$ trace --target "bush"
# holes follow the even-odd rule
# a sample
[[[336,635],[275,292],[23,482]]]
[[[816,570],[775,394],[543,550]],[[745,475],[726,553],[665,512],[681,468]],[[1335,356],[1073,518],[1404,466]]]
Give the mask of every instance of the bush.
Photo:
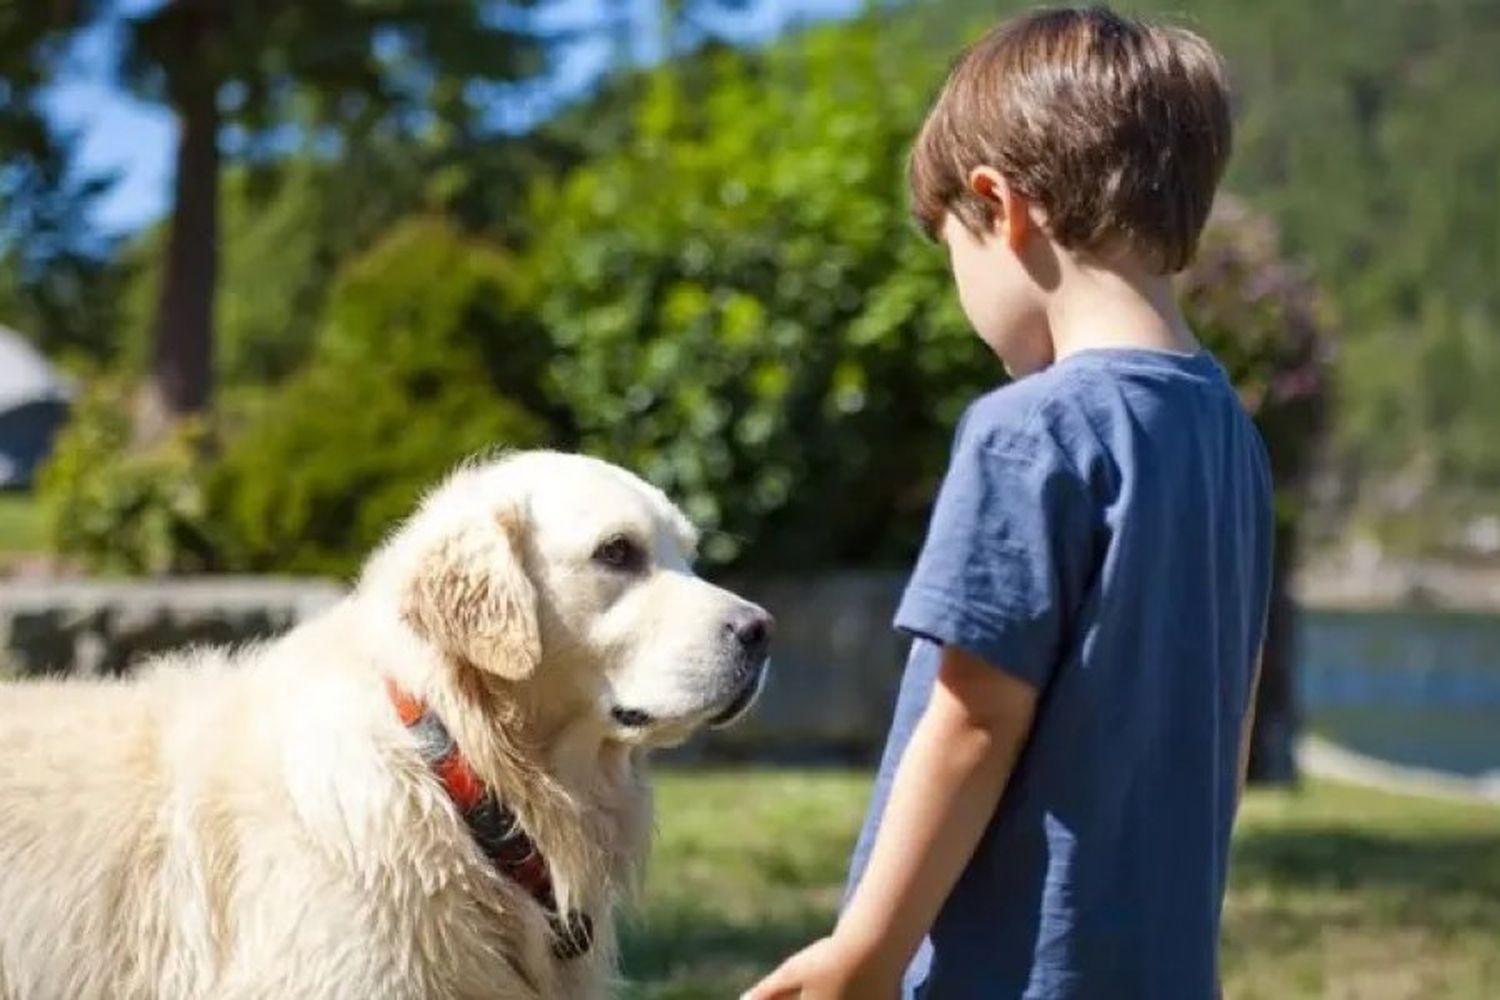
[[[276,399],[275,410],[235,439],[209,477],[211,504],[224,529],[223,561],[239,570],[349,575],[399,518],[410,512],[422,492],[466,456],[505,446],[531,446],[544,438],[536,419],[481,387],[459,384],[434,393],[421,376],[354,370],[317,369],[296,380]]]
[[[184,423],[162,442],[142,449],[133,444],[128,390],[120,383],[99,384],[82,399],[43,476],[41,492],[50,547],[98,571],[154,574],[214,570],[348,574],[426,489],[464,458],[503,447],[535,447],[553,440],[548,424],[563,426],[539,388],[548,342],[531,318],[525,274],[506,254],[467,236],[440,218],[416,218],[400,224],[340,270],[307,365],[282,385],[252,391],[241,388],[222,398],[213,437],[221,451],[211,454],[209,426]]]
[[[129,390],[123,383],[107,381],[95,385],[77,401],[70,421],[57,438],[52,456],[42,472],[38,487],[44,530],[50,549],[61,555],[77,559],[95,573],[154,574],[203,571],[216,567],[210,520],[199,474],[206,431],[201,423],[184,423],[158,443],[139,447],[134,441]]]
[[[340,270],[301,374],[221,421],[225,450],[206,480],[218,561],[234,569],[346,572],[427,485],[465,454],[502,445],[559,444],[618,461],[662,485],[704,527],[707,564],[776,571],[906,564],[919,543],[954,423],[967,402],[1004,379],[1000,365],[966,326],[941,251],[918,238],[906,215],[902,160],[943,68],[898,25],[868,20],[810,32],[762,53],[719,52],[647,74],[620,93],[638,95],[624,139],[559,179],[538,178],[522,229],[534,236],[516,258],[433,217],[410,218]],[[1216,218],[1199,262],[1182,283],[1190,321],[1226,364],[1266,435],[1280,482],[1298,481],[1322,413],[1327,353],[1306,279],[1280,260],[1274,232],[1240,207]],[[1294,493],[1282,493],[1284,518],[1295,513]]]
[[[377,245],[345,268],[331,293],[328,315],[308,369],[262,402],[243,428],[229,430],[227,448],[208,479],[211,507],[223,529],[223,559],[236,569],[346,574],[428,487],[465,456],[505,446],[534,446],[548,440],[543,421],[502,394],[502,389],[534,375],[527,370],[538,350],[535,333],[517,306],[524,290],[508,257],[463,236],[442,220],[418,219],[399,225]]]
[[[691,89],[672,67],[651,75],[628,144],[537,190],[534,211],[546,224],[533,248],[543,318],[558,346],[548,385],[570,407],[584,447],[646,473],[711,530],[704,547],[709,562],[779,570],[906,563],[916,551],[953,425],[966,403],[1005,378],[998,362],[970,331],[957,303],[942,251],[920,240],[906,218],[903,161],[942,67],[889,22],[864,22],[816,31],[760,55],[721,53],[694,67]],[[1290,483],[1306,463],[1323,395],[1325,354],[1305,278],[1278,258],[1274,232],[1240,208],[1216,218],[1198,266],[1182,281],[1190,321],[1231,371],[1269,441],[1278,473]]]
[[[1266,441],[1276,481],[1282,490],[1281,505],[1289,518],[1296,504],[1294,497],[1309,472],[1328,411],[1333,344],[1328,335],[1316,289],[1306,273],[1283,258],[1275,226],[1233,197],[1220,197],[1205,233],[1197,260],[1177,281],[1185,312],[1199,337],[1224,365]]]
[[[1000,369],[965,328],[939,252],[918,242],[903,210],[902,153],[925,103],[932,67],[914,73],[899,58],[903,39],[860,23],[810,34],[758,57],[723,52],[694,67],[692,87],[669,68],[650,76],[629,142],[535,193],[540,235],[532,246],[544,319],[558,347],[547,385],[569,407],[583,448],[641,471],[676,497],[708,532],[703,551],[710,563],[783,568],[898,562],[917,544],[933,481],[943,467],[945,437],[963,401],[997,379]]]

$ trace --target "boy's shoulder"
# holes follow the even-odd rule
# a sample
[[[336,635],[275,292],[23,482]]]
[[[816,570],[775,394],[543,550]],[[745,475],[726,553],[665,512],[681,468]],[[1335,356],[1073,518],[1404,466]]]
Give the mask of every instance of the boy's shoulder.
[[[1035,464],[1050,458],[1088,480],[1107,483],[1121,457],[1112,454],[1123,437],[1141,435],[1167,449],[1191,451],[1195,438],[1184,434],[1206,395],[1250,425],[1222,366],[1207,350],[1186,355],[1134,349],[1104,349],[1071,356],[1061,363],[992,390],[970,403],[960,421],[953,448],[980,448]]]
[[[1088,382],[1073,366],[1054,366],[994,388],[971,402],[960,419],[954,446],[972,445],[1006,449],[1019,447],[1028,451],[1051,445],[1065,446],[1077,442],[1080,434],[1088,430],[1089,421],[1085,411]]]

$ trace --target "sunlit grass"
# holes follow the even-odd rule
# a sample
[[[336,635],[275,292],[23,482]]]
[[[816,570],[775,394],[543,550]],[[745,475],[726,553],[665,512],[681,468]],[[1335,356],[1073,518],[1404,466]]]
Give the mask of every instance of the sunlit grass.
[[[42,532],[38,506],[33,497],[24,494],[0,493],[0,557],[33,552],[42,549]]]
[[[1500,996],[1500,809],[1395,796],[1314,782],[1298,793],[1251,793],[1236,842],[1231,894],[1226,909],[1224,964],[1226,995],[1231,998],[1490,998]],[[867,774],[839,771],[668,771],[658,778],[659,831],[644,912],[626,929],[625,966],[631,997],[680,1000],[731,997],[776,961],[830,927],[841,895],[845,866],[870,786]]]
[[[1237,842],[1226,914],[1224,963],[1227,992],[1236,998],[1329,997],[1370,998],[1492,998],[1500,996],[1500,809],[1398,796],[1319,783],[1301,794],[1256,793],[1247,802]]]

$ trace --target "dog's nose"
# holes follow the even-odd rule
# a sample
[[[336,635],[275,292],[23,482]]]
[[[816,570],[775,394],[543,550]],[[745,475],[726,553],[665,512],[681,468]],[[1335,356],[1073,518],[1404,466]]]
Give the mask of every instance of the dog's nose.
[[[748,659],[757,660],[764,658],[768,649],[774,622],[770,614],[758,607],[747,606],[732,613],[725,627],[741,648]]]

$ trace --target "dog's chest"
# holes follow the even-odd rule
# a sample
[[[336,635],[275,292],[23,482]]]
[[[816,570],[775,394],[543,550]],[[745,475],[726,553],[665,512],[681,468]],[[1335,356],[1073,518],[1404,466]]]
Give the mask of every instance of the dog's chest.
[[[453,874],[434,899],[433,926],[411,926],[409,941],[431,943],[417,959],[440,976],[443,968],[457,972],[451,982],[452,995],[465,997],[472,986],[484,986],[477,995],[525,998],[589,998],[606,996],[616,976],[617,945],[614,921],[616,908],[634,898],[649,845],[650,800],[641,782],[634,780],[607,790],[596,789],[589,809],[568,815],[560,810],[534,826],[536,848],[547,861],[560,906],[586,915],[592,931],[586,950],[559,948],[557,911],[549,911],[526,889],[497,869],[457,825],[451,830]]]

